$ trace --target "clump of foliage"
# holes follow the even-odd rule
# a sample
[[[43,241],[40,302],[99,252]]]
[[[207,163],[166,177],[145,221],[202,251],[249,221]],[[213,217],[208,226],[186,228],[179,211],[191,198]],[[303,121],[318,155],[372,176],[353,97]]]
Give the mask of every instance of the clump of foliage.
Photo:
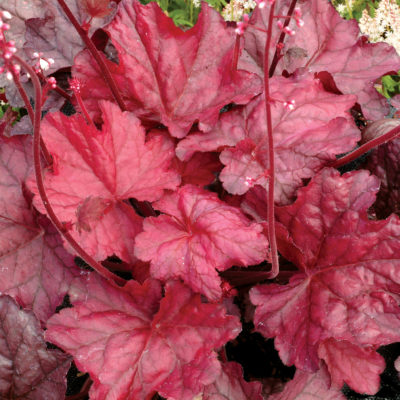
[[[343,20],[329,1],[260,0],[252,15],[235,24],[227,24],[216,10],[203,2],[195,26],[188,30],[179,29],[155,1],[145,5],[135,0],[122,0],[118,5],[107,0],[35,1],[20,9],[18,0],[1,0],[0,46],[2,82],[10,106],[27,108],[27,118],[17,123],[27,134],[13,136],[6,119],[0,137],[0,310],[3,368],[0,372],[0,394],[4,398],[64,399],[70,362],[88,376],[81,392],[71,398],[148,400],[161,397],[172,400],[269,400],[304,398],[343,399],[342,386],[370,395],[378,393],[385,360],[377,351],[380,346],[400,342],[400,249],[399,188],[400,120],[383,118],[390,112],[386,99],[373,86],[383,75],[394,75],[400,68],[400,57],[387,43],[369,43],[360,35],[356,20]],[[282,363],[297,368],[293,379],[287,383],[278,379],[245,381],[241,364],[228,358],[226,348],[234,346],[242,330],[251,330],[273,341]],[[370,152],[364,164],[342,175],[338,169]],[[58,347],[49,349],[46,341]]]

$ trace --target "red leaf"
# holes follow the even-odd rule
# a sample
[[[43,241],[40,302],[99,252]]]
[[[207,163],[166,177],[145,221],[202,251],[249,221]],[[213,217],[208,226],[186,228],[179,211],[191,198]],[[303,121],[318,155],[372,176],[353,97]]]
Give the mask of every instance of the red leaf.
[[[110,4],[110,0],[80,0],[80,3],[84,10],[92,17],[100,17],[98,18],[104,17],[110,14],[112,10],[109,6]]]
[[[229,103],[245,103],[261,91],[261,80],[256,76],[244,71],[232,70],[232,65],[235,37],[233,28],[228,28],[219,13],[204,3],[195,27],[185,32],[175,26],[172,20],[167,17],[157,4],[152,2],[145,6],[136,1],[122,1],[119,5],[119,10],[115,18],[107,30],[113,43],[118,50],[119,66],[113,68],[112,74],[130,110],[143,119],[160,122],[167,126],[174,137],[184,137],[194,122],[199,121],[201,130],[208,129],[217,122],[220,108]],[[75,77],[88,83],[81,91],[87,107],[99,117],[97,102],[99,98],[113,100],[111,93],[99,74],[97,66],[88,53],[82,53],[75,61],[73,72]]]
[[[325,369],[321,369],[313,374],[299,370],[297,370],[293,380],[287,383],[282,393],[274,394],[267,398],[270,400],[345,400],[346,398],[340,390],[330,387],[330,381],[329,376]]]
[[[164,135],[154,135],[145,143],[145,132],[138,119],[129,112],[122,113],[113,103],[101,103],[104,121],[102,131],[87,125],[82,117],[78,115],[67,117],[60,113],[48,114],[43,122],[41,131],[46,145],[55,158],[54,172],[47,171],[45,175],[45,186],[50,201],[57,216],[63,221],[75,224],[72,234],[87,252],[100,261],[114,254],[127,261],[134,261],[132,241],[141,228],[142,220],[123,200],[133,197],[139,200],[157,200],[162,194],[164,189],[174,189],[180,181],[177,173],[168,169],[174,156],[173,143]],[[45,212],[39,197],[35,195],[34,204],[40,211]],[[30,180],[30,188],[37,195],[36,185]]]
[[[0,189],[0,255],[1,259],[0,292],[12,296],[23,307],[32,309],[38,318],[44,323],[61,302],[69,287],[70,282],[76,272],[72,257],[62,248],[60,237],[55,230],[44,218],[37,222],[31,211],[31,207],[24,195],[23,188],[23,183],[31,165],[31,137],[23,136],[7,139],[0,136],[0,174],[1,178]]]
[[[10,297],[3,295],[0,299],[0,352],[2,360],[2,366],[0,370],[0,396],[5,399],[47,400],[57,400],[64,398],[66,389],[66,375],[70,365],[70,357],[57,350],[47,350],[40,324],[32,313],[20,309]]]
[[[204,391],[201,398],[203,400],[263,400],[261,393],[262,386],[260,382],[254,382],[250,383],[245,381],[243,377],[242,367],[237,362],[229,362],[222,365],[222,370],[215,382],[207,386]]]
[[[361,348],[347,341],[337,341],[331,338],[321,342],[318,352],[319,357],[325,361],[331,376],[332,384],[339,389],[346,383],[351,388],[359,393],[369,394],[373,395],[377,393],[380,387],[380,374],[385,370],[385,362],[384,358],[372,349],[366,348]]]
[[[359,139],[359,132],[348,112],[356,97],[331,94],[325,91],[320,82],[309,75],[300,75],[287,79],[280,77],[272,78],[270,82],[271,98],[281,100],[295,99],[294,111],[288,111],[279,101],[271,102],[275,160],[275,201],[280,204],[288,204],[293,197],[297,189],[303,185],[303,179],[311,177],[329,160],[335,160],[335,155],[351,150]],[[243,194],[251,187],[257,184],[266,187],[268,174],[268,146],[265,117],[265,103],[260,97],[250,103],[246,107],[223,114],[219,123],[213,131],[205,134],[195,133],[182,140],[177,147],[177,156],[184,158],[196,151],[214,151],[223,146],[236,146],[222,151],[220,161],[227,166],[221,172],[220,177],[226,190],[233,194]]]
[[[144,231],[136,237],[135,255],[145,261],[151,261],[151,276],[163,280],[179,277],[195,291],[203,294],[213,300],[217,300],[223,295],[220,287],[221,281],[216,270],[223,271],[234,265],[244,266],[259,263],[267,257],[267,240],[261,233],[262,227],[255,223],[251,223],[237,208],[229,206],[217,198],[216,194],[211,193],[194,186],[188,185],[180,188],[175,193],[167,195],[153,206],[167,215],[146,218],[143,227]]]
[[[90,394],[93,399],[119,398],[129,400],[149,399],[157,390],[161,396],[185,400],[191,400],[207,385],[213,382],[220,371],[220,365],[213,350],[223,345],[240,332],[240,324],[237,317],[227,316],[222,305],[214,304],[202,304],[200,296],[192,293],[189,289],[179,282],[171,282],[167,285],[165,297],[161,299],[161,287],[155,280],[148,280],[142,286],[131,280],[123,289],[112,286],[101,278],[91,273],[85,280],[77,281],[70,293],[71,301],[75,306],[71,309],[64,309],[49,320],[46,338],[73,355],[78,368],[89,372],[94,382]]]
[[[307,2],[297,5],[301,10],[304,23],[303,28],[299,29],[296,35],[285,38],[284,56],[278,66],[278,73],[285,69],[290,73],[300,67],[304,67],[313,72],[328,71],[332,75],[339,90],[345,94],[355,94],[366,118],[371,119],[383,118],[389,111],[386,101],[373,87],[374,81],[386,73],[400,69],[400,58],[393,47],[385,43],[367,43],[365,37],[359,37],[359,28],[356,20],[343,20],[329,1],[323,0],[315,0],[311,2]],[[379,101],[380,107],[376,108]]]
[[[182,180],[182,184],[191,184],[200,186],[204,186],[212,183],[215,179],[217,174],[222,167],[217,153],[196,153],[191,157],[189,161],[181,161],[177,158],[175,158],[173,163],[175,168],[181,176]]]
[[[351,172],[340,177],[337,171],[325,168],[306,188],[299,190],[297,200],[293,205],[276,209],[278,246],[282,255],[297,265],[302,272],[293,276],[287,285],[263,285],[253,288],[250,293],[252,303],[257,306],[254,320],[257,330],[267,337],[276,337],[275,344],[284,363],[289,365],[294,364],[299,368],[314,372],[319,366],[318,348],[321,342],[329,338],[345,340],[359,347],[379,346],[400,340],[400,310],[398,306],[400,291],[400,220],[394,216],[382,221],[369,221],[366,211],[374,200],[378,185],[378,179],[369,175],[366,171]]]
[[[371,119],[382,118],[388,114],[389,108],[386,99],[375,90],[374,81],[389,72],[396,71],[400,68],[400,58],[395,49],[386,43],[367,43],[366,37],[360,37],[359,28],[356,20],[344,20],[328,0],[314,0],[296,4],[301,11],[304,24],[302,28],[297,28],[294,19],[290,22],[289,27],[295,30],[296,34],[292,36],[286,35],[280,61],[278,62],[275,74],[279,75],[284,71],[292,73],[301,68],[316,73],[327,71],[332,75],[338,89],[345,94],[355,94],[366,118]],[[262,73],[266,35],[265,34],[267,19],[256,11],[250,21],[250,25],[245,34],[245,50],[242,58],[239,62],[239,67],[251,71]],[[280,9],[275,12],[280,15],[286,15],[288,2],[284,0],[277,5]],[[273,30],[270,60],[275,52],[276,32]]]

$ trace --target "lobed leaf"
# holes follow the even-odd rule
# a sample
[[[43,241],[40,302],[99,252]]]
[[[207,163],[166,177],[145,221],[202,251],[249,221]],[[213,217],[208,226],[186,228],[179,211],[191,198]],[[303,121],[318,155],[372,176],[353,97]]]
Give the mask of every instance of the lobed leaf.
[[[175,26],[172,20],[168,18],[154,1],[143,7],[138,1],[124,0],[119,5],[118,13],[107,30],[118,52],[119,66],[114,66],[111,71],[129,109],[133,111],[138,117],[166,125],[173,136],[184,137],[195,122],[199,122],[201,129],[208,130],[217,122],[219,111],[223,106],[231,102],[245,103],[261,91],[261,82],[257,76],[248,72],[232,70],[232,64],[235,38],[233,28],[228,28],[219,13],[204,2],[196,26],[185,32]],[[104,84],[97,66],[86,51],[76,58],[73,72],[75,77],[86,82],[82,90],[82,95],[89,110],[99,118],[99,110],[97,104],[99,98],[113,100],[111,93]]]
[[[71,302],[75,306],[71,309],[64,309],[49,320],[46,338],[73,355],[78,368],[89,372],[95,383],[89,393],[92,399],[121,398],[129,400],[149,399],[157,391],[162,396],[172,399],[191,400],[203,390],[204,386],[212,383],[220,372],[220,364],[213,350],[223,345],[240,332],[240,324],[237,317],[227,316],[223,306],[219,304],[203,304],[199,295],[194,294],[181,283],[170,281],[166,286],[165,297],[161,298],[161,286],[156,280],[147,280],[142,286],[131,280],[123,289],[115,287],[96,275],[90,273],[86,279],[77,280],[70,292]]]
[[[2,361],[0,372],[0,396],[5,399],[16,398],[30,400],[58,400],[64,397],[66,389],[66,374],[70,366],[71,358],[58,350],[47,350],[43,336],[43,332],[38,321],[32,313],[21,309],[9,296],[0,296],[0,303],[0,353]]]
[[[345,340],[356,346],[374,348],[400,340],[400,310],[398,305],[400,290],[399,260],[400,250],[400,222],[396,215],[381,221],[368,220],[367,210],[373,202],[379,185],[377,178],[368,175],[367,171],[354,171],[340,177],[338,172],[332,169],[325,169],[313,179],[309,185],[298,192],[298,200],[292,205],[276,209],[278,225],[277,233],[279,252],[298,267],[300,272],[294,275],[286,286],[274,284],[257,286],[250,290],[251,302],[257,306],[254,319],[256,329],[266,337],[275,337],[275,345],[284,363],[308,371],[317,371],[319,364],[318,348],[323,341],[330,338],[340,341]]]
[[[134,237],[141,231],[142,219],[123,201],[133,197],[141,201],[146,200],[153,201],[160,197],[165,189],[173,189],[179,184],[179,175],[168,168],[174,156],[172,142],[164,135],[154,135],[146,142],[145,132],[139,121],[132,113],[120,111],[115,104],[103,102],[101,106],[104,120],[102,131],[98,131],[93,125],[88,126],[83,118],[78,115],[67,117],[61,113],[47,114],[42,125],[42,133],[44,141],[55,159],[53,171],[45,171],[44,182],[49,200],[57,216],[63,221],[73,224],[72,234],[85,250],[99,261],[114,254],[126,261],[135,261],[132,245]],[[38,195],[35,183],[32,177],[28,184],[35,194],[34,205],[43,213],[44,208]]]
[[[148,218],[144,221],[143,232],[137,235],[135,242],[135,255],[143,261],[151,261],[151,275],[155,278],[163,280],[181,278],[193,290],[202,294],[215,301],[222,297],[221,281],[216,270],[223,271],[234,265],[246,266],[252,264],[258,264],[267,257],[267,240],[261,233],[262,227],[256,223],[252,223],[243,215],[239,209],[228,205],[217,198],[216,194],[212,193],[191,185],[185,185],[172,194],[168,194],[154,204],[155,208],[160,210],[164,215]]]

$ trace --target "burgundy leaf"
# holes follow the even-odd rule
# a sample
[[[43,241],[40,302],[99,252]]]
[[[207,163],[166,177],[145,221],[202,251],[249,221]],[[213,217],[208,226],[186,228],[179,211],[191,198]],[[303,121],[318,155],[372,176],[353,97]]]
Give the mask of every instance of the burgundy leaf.
[[[339,341],[329,338],[321,343],[318,352],[319,357],[325,361],[331,376],[332,384],[339,389],[346,383],[354,390],[358,392],[372,395],[377,393],[380,387],[380,374],[385,370],[385,362],[384,358],[372,349],[365,348],[361,348],[347,341]]]
[[[295,274],[285,286],[274,284],[257,286],[250,291],[250,299],[257,307],[254,320],[256,329],[266,337],[275,337],[275,345],[284,363],[309,371],[316,371],[319,364],[318,347],[325,339],[346,340],[359,347],[376,347],[400,340],[400,310],[398,305],[400,297],[400,222],[396,215],[381,221],[368,220],[367,210],[373,202],[379,185],[378,180],[364,171],[355,171],[341,176],[334,169],[324,169],[307,187],[299,190],[297,201],[292,205],[276,209],[278,246],[282,255],[298,266],[301,272]]]
[[[57,350],[47,350],[39,322],[31,312],[21,310],[9,296],[0,296],[0,317],[1,321],[0,338],[0,352],[2,360],[2,365],[0,369],[0,396],[5,399],[48,400],[58,400],[64,397],[66,389],[66,375],[70,365],[70,357]]]
[[[77,270],[73,262],[73,258],[63,249],[59,234],[43,217],[38,224],[31,211],[31,207],[26,198],[23,189],[23,183],[29,170],[31,162],[31,138],[26,136],[7,139],[0,136],[0,199],[0,292],[14,297],[21,306],[32,309],[41,322],[45,322],[61,302],[68,289],[70,282]]]
[[[73,309],[64,309],[49,320],[46,338],[73,355],[76,363],[80,370],[89,372],[94,382],[90,394],[93,399],[120,398],[131,400],[149,399],[156,392],[165,397],[182,400],[191,400],[209,384],[213,382],[220,372],[220,365],[213,350],[223,345],[240,332],[240,324],[237,317],[227,316],[222,305],[214,304],[202,304],[200,296],[192,293],[189,289],[179,282],[171,282],[167,284],[165,297],[161,299],[161,286],[157,281],[149,280],[142,286],[132,280],[122,289],[113,286],[93,273],[85,279],[78,280],[70,292],[71,303],[75,305]]]
[[[173,164],[180,175],[182,180],[182,184],[191,184],[200,186],[204,186],[212,183],[215,179],[217,174],[222,167],[217,153],[199,153],[194,154],[188,161],[182,161],[177,158],[174,159]]]
[[[400,185],[400,168],[399,164],[400,150],[400,139],[397,138],[380,146],[372,151],[368,158],[366,168],[369,170],[380,179],[381,185],[374,208],[376,213],[379,218],[386,218],[392,213],[400,214]]]
[[[261,233],[262,227],[255,223],[251,223],[242,213],[239,209],[228,205],[217,198],[216,194],[206,191],[194,186],[186,185],[174,193],[165,196],[153,206],[165,214],[157,217],[145,218],[143,230],[136,238],[135,255],[144,261],[151,261],[151,275],[158,279],[165,280],[179,277],[195,291],[203,294],[213,300],[217,300],[223,295],[220,287],[221,281],[216,270],[223,271],[234,265],[246,266],[252,264],[258,264],[267,257],[267,240]]]
[[[303,185],[303,179],[311,177],[328,161],[335,159],[335,155],[351,150],[359,139],[359,132],[348,112],[355,101],[355,96],[336,95],[325,91],[318,80],[307,74],[286,79],[282,77],[272,78],[270,82],[271,98],[278,100],[271,103],[275,159],[275,201],[279,204],[287,204],[292,200],[296,190]],[[183,159],[195,151],[214,151],[224,146],[236,146],[222,151],[220,158],[225,167],[219,176],[226,190],[233,194],[244,194],[248,189],[257,184],[266,187],[269,174],[268,167],[268,144],[265,117],[265,103],[260,96],[245,107],[223,114],[219,123],[211,132],[204,134],[197,133],[190,135],[179,143],[176,154]],[[295,99],[295,110],[288,111],[281,102]]]
[[[111,103],[101,103],[104,121],[102,132],[86,124],[84,118],[78,115],[67,117],[61,113],[48,114],[42,124],[42,136],[55,160],[53,171],[47,171],[45,175],[45,185],[49,200],[57,216],[63,221],[74,225],[71,233],[86,251],[99,261],[114,254],[126,261],[135,261],[132,243],[137,233],[141,231],[142,220],[124,200],[134,197],[139,200],[155,200],[161,197],[164,189],[174,189],[180,181],[177,173],[168,169],[174,154],[172,141],[164,135],[154,135],[145,142],[145,132],[139,121],[132,113],[120,111],[118,107]],[[45,211],[37,194],[34,198],[35,205],[41,212]],[[37,189],[32,179],[29,185],[36,195]]]
[[[24,50],[28,57],[32,57],[33,52],[42,52],[44,59],[52,58],[55,62],[50,64],[48,69],[44,71],[46,75],[53,73],[61,68],[70,67],[73,63],[74,58],[79,52],[85,48],[85,44],[59,5],[57,0],[43,1],[46,11],[45,16],[39,16],[36,18],[31,18],[25,22],[26,28]],[[115,12],[115,7],[108,9],[108,13],[99,13],[96,15],[92,15],[92,8],[80,5],[83,0],[69,0],[67,4],[72,13],[81,25],[85,24],[90,20],[88,35],[92,35],[97,29],[101,28],[110,22]],[[97,4],[102,2],[97,0]]]
[[[219,13],[204,2],[196,26],[185,33],[172,22],[154,1],[145,6],[136,1],[124,0],[119,4],[118,13],[107,30],[115,47],[118,51],[119,65],[112,68],[112,73],[129,109],[141,118],[162,123],[167,126],[174,137],[182,137],[186,135],[194,122],[199,122],[201,129],[208,129],[217,122],[219,111],[223,106],[231,102],[246,103],[255,95],[261,92],[261,82],[256,75],[243,71],[233,70],[232,65],[235,37],[234,28],[228,28]],[[74,76],[86,82],[82,90],[82,96],[88,109],[99,117],[97,102],[99,98],[113,100],[111,93],[103,81],[96,64],[86,52],[77,57],[73,70]]]

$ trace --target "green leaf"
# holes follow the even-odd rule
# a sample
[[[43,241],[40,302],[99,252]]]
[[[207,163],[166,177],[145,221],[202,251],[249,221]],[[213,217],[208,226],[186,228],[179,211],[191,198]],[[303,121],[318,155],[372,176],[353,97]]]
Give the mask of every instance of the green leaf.
[[[383,77],[382,78],[382,91],[381,93],[387,98],[391,98],[398,94],[400,94],[400,70],[397,75],[387,75]]]

